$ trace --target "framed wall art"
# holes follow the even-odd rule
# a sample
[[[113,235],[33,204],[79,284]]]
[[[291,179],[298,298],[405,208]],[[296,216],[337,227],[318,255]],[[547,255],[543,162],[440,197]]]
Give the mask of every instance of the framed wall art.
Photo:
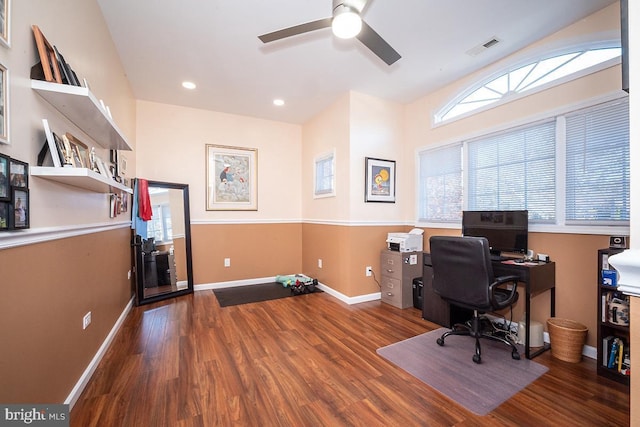
[[[11,196],[10,191],[10,158],[6,156],[0,154],[0,201],[9,201]]]
[[[9,226],[10,220],[9,222],[10,203],[6,202],[0,202],[0,231],[1,231],[9,230]]]
[[[9,144],[9,104],[8,106],[9,99],[8,92],[9,88],[8,81],[8,70],[4,65],[0,64],[0,143]]]
[[[29,189],[14,188],[12,189],[13,195],[13,229],[24,229],[29,228]]]
[[[10,185],[17,188],[28,188],[28,163],[23,162],[15,159],[10,159]]]
[[[395,203],[396,183],[395,161],[365,157],[365,202],[380,202]]]
[[[206,210],[257,210],[257,149],[206,144]]]
[[[11,0],[0,0],[0,44],[6,47],[10,47],[10,30],[11,24],[10,20],[11,8]]]

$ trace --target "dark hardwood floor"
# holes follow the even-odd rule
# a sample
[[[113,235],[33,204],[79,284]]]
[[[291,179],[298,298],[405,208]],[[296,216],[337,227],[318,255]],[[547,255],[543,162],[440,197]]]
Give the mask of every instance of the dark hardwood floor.
[[[534,360],[549,367],[547,373],[486,416],[477,416],[376,354],[378,348],[439,327],[422,319],[418,310],[412,308],[401,310],[377,301],[349,306],[325,293],[314,294],[244,305],[220,308],[212,291],[201,291],[190,295],[133,309],[71,413],[71,426],[473,426],[629,426],[629,393],[627,387],[597,376],[595,362],[589,358],[575,365],[554,359],[547,352]]]

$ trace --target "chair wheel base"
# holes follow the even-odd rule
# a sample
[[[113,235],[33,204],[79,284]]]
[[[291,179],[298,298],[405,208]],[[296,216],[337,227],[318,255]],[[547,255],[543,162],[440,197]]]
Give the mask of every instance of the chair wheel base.
[[[520,356],[519,353],[514,351],[513,353],[512,351],[512,359],[516,360],[520,360]]]
[[[479,364],[481,363],[481,356],[477,354],[475,354],[472,359],[474,363]]]
[[[442,338],[438,338],[436,341],[439,346],[444,346],[444,340]]]

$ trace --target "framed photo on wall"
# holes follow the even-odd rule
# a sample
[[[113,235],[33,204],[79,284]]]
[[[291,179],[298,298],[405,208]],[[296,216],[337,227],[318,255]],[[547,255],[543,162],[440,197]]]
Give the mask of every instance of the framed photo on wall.
[[[365,160],[365,202],[380,202],[395,203],[396,184],[395,161],[366,157]]]
[[[13,229],[24,229],[29,228],[29,193],[27,189],[13,188]]]
[[[9,230],[9,221],[10,203],[6,202],[0,202],[0,231]]]
[[[10,191],[10,158],[1,154],[0,155],[0,201],[9,201],[11,196]]]
[[[206,144],[206,210],[257,210],[257,149]]]
[[[0,44],[6,47],[10,47],[10,24],[11,0],[0,0]]]
[[[28,188],[28,163],[22,162],[18,160],[14,159],[10,159],[10,185],[17,188]]]
[[[8,101],[9,103],[8,90],[8,70],[4,65],[0,64],[0,143],[9,144],[9,108]]]

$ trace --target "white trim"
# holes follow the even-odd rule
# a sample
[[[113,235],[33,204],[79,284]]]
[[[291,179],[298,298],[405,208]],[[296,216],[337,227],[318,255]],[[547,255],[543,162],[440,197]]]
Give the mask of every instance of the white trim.
[[[621,56],[603,62],[551,81],[537,87],[514,94],[508,94],[496,101],[446,120],[440,119],[444,111],[448,111],[469,95],[500,76],[510,73],[522,67],[555,57],[577,52],[611,48],[620,48],[620,37],[614,37],[614,32],[608,34],[600,34],[600,37],[608,36],[605,40],[588,40],[562,46],[545,45],[518,57],[512,58],[508,64],[501,63],[495,64],[472,83],[440,105],[430,116],[432,129],[469,117],[526,97],[615,66],[621,64]]]
[[[267,283],[275,281],[275,277],[264,277],[262,278],[258,278],[232,281],[195,285],[194,287],[194,291],[200,291],[220,289],[239,286],[243,286]],[[317,288],[347,304],[351,305],[369,301],[380,300],[382,296],[380,292],[352,297],[347,296],[322,283],[318,282]]]
[[[133,306],[135,297],[132,297],[117,320],[109,333],[93,358],[70,393],[65,400],[64,403],[69,405],[69,409],[71,410],[79,398],[106,352]]]
[[[26,229],[26,230],[3,232],[0,236],[0,250],[5,249],[50,241],[65,238],[113,230],[123,228],[129,228],[132,222],[128,221],[127,222],[91,224],[68,226],[46,227]]]
[[[194,291],[199,291],[228,288],[231,287],[252,285],[261,284],[275,281],[275,276],[259,278],[230,281],[210,283],[194,285]]]
[[[619,273],[618,290],[632,296],[640,297],[640,249],[629,249],[617,254],[609,256],[609,263],[614,266]]]

